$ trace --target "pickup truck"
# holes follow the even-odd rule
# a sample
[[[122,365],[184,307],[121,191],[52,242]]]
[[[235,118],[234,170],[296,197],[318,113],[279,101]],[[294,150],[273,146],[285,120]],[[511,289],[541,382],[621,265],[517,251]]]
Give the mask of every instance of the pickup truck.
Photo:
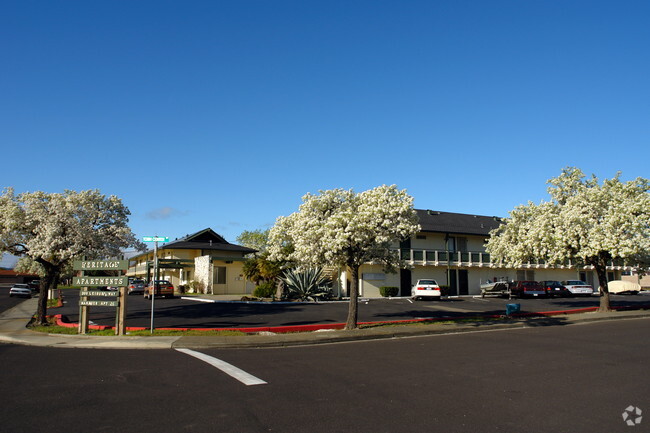
[[[419,279],[416,284],[412,287],[411,296],[414,300],[425,298],[431,298],[440,300],[441,296],[441,289],[435,280],[431,279]]]

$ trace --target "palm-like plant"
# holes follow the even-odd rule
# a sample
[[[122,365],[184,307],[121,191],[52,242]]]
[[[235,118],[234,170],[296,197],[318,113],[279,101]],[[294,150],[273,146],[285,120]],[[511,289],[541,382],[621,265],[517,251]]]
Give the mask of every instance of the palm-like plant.
[[[258,256],[250,258],[244,262],[243,269],[243,273],[246,278],[258,285],[263,282],[273,281],[277,279],[282,273],[283,262],[277,261],[272,261],[268,259],[268,253],[263,253]]]
[[[330,293],[330,281],[323,273],[321,268],[309,268],[302,270],[292,269],[285,271],[285,275],[282,279],[286,285],[289,297],[305,301],[306,300],[314,301]]]

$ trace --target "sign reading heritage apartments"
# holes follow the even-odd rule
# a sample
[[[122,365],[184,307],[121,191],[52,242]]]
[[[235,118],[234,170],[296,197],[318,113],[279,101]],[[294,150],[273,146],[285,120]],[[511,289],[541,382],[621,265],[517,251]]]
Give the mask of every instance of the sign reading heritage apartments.
[[[73,269],[85,271],[86,270],[127,270],[129,265],[129,260],[82,260],[78,261],[73,261]]]
[[[81,277],[73,277],[73,286],[90,287],[106,286],[119,287],[124,287],[128,285],[128,276],[83,276]]]
[[[92,276],[84,275],[86,271],[121,271],[128,270],[129,260],[75,260],[73,263],[73,270],[82,271],[82,276],[73,277],[73,285],[85,288],[90,287],[120,287],[119,291],[114,292],[91,291],[82,289],[80,292],[79,309],[80,307],[79,320],[79,334],[86,334],[89,326],[88,311],[89,307],[114,307],[118,308],[116,315],[116,335],[124,335],[125,328],[124,319],[126,308],[125,288],[128,284],[128,276]],[[88,297],[111,297],[115,298],[111,300],[104,299],[100,300],[89,300]]]

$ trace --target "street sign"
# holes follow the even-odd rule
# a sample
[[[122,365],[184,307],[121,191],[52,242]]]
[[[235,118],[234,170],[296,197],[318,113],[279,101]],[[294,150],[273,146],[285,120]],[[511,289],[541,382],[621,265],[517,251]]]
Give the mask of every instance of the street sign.
[[[105,297],[115,297],[119,296],[119,291],[81,291],[79,296],[86,296]]]
[[[111,307],[115,307],[119,306],[119,301],[112,301],[92,300],[86,301],[80,300],[79,302],[79,306],[94,306]]]
[[[141,239],[145,242],[167,242],[169,241],[169,237],[155,236],[145,236]]]
[[[73,277],[73,286],[90,287],[106,286],[117,287],[123,287],[128,286],[128,276],[83,276],[81,277]]]
[[[129,260],[84,260],[80,261],[73,261],[73,270],[128,270],[129,266]]]
[[[154,261],[154,265],[153,280],[156,280],[158,276],[158,256],[157,252],[158,248],[158,242],[168,242],[170,237],[162,236],[145,236],[141,239],[145,242],[154,242],[154,255],[153,253]],[[154,306],[155,294],[151,296],[151,332],[153,335],[154,329]]]

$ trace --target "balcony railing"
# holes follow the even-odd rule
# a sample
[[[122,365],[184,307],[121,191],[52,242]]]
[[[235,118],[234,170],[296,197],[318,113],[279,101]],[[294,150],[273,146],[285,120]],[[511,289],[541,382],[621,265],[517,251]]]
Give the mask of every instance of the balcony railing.
[[[495,265],[489,253],[477,251],[455,252],[440,250],[418,249],[400,249],[400,255],[401,259],[411,263],[419,265],[432,265],[434,266],[443,265],[475,267],[487,267]],[[562,264],[549,264],[543,259],[531,261],[522,265],[521,268],[570,268],[585,267],[584,261],[576,260],[567,260]],[[632,265],[624,263],[622,259],[616,259],[608,263],[608,269],[612,269],[623,270],[632,269]]]

